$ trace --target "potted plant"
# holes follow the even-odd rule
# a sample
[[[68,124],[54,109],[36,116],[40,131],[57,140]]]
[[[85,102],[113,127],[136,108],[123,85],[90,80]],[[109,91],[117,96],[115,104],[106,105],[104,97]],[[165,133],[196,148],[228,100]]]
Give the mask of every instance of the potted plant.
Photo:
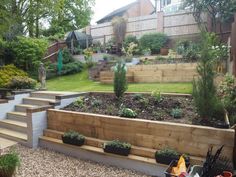
[[[165,47],[166,48],[161,48],[160,50],[160,54],[166,56],[169,54],[169,48]]]
[[[20,164],[20,159],[18,154],[14,152],[10,152],[10,153],[0,156],[0,177],[12,177],[14,174],[16,170],[16,169]]]
[[[111,141],[104,143],[104,148],[103,146],[104,152],[117,154],[119,155],[128,156],[130,152],[131,148],[131,144],[119,141],[120,140],[115,140]]]
[[[168,165],[174,160],[178,160],[179,158],[179,153],[176,151],[172,149],[166,148],[161,150],[160,150],[155,153],[155,158],[157,163],[165,164]]]
[[[85,141],[85,137],[77,132],[73,131],[67,131],[69,132],[65,132],[62,136],[62,139],[63,143],[68,144],[79,146],[82,146],[83,145]]]

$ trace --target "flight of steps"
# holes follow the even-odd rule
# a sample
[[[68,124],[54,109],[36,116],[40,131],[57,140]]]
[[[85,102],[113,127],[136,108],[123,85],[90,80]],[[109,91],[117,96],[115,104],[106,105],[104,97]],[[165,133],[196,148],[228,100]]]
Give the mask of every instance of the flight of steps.
[[[24,98],[21,104],[15,105],[15,110],[11,112],[8,112],[6,118],[2,120],[0,120],[0,139],[0,149],[6,146],[6,141],[9,145],[9,141],[16,142],[18,142],[26,146],[28,137],[27,136],[27,115],[26,110],[29,108],[36,108],[42,106],[52,105],[56,105],[60,104],[60,102],[56,100],[56,96],[63,94],[59,92],[55,92],[39,91],[37,92],[31,92],[30,97]]]

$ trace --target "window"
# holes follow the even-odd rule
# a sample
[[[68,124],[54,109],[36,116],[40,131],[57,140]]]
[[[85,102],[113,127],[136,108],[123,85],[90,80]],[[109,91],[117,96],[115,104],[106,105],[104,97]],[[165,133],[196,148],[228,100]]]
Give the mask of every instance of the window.
[[[171,0],[161,0],[161,7],[163,7],[167,5],[171,4]]]

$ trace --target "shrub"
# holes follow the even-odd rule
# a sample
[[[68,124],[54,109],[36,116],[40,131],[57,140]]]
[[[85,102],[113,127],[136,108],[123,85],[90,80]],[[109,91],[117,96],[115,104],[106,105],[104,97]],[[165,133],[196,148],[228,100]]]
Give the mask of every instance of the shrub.
[[[97,107],[101,106],[103,102],[102,101],[97,99],[93,99],[91,103],[91,104],[93,107]]]
[[[27,77],[28,75],[27,73],[22,70],[19,69],[13,65],[5,65],[7,66],[0,67],[0,87],[7,87],[8,83],[15,77],[17,76],[22,77]]]
[[[3,177],[12,177],[17,167],[20,166],[20,159],[18,154],[14,152],[9,152],[11,153],[0,156],[0,176]]]
[[[21,37],[17,37],[17,40],[13,42],[10,43],[10,48],[11,48],[13,52],[15,57],[15,61],[14,62],[16,66],[28,72],[28,71],[32,71],[37,70],[42,58],[43,58],[47,48],[48,44],[46,40],[40,39],[31,38]]]
[[[123,97],[124,94],[127,89],[128,89],[126,77],[126,69],[127,71],[125,63],[122,63],[121,61],[117,63],[114,70],[114,91],[117,98],[119,98]]]
[[[130,43],[133,43],[138,44],[138,40],[136,36],[132,35],[128,35],[127,37],[126,35],[123,46],[126,48],[128,47]]]
[[[137,113],[131,109],[127,108],[123,108],[122,110],[121,108],[120,115],[122,117],[133,118],[137,117]]]
[[[61,73],[62,75],[66,75],[73,74],[81,72],[83,68],[83,64],[81,62],[77,61],[63,65],[63,67]]]
[[[161,103],[159,102],[163,101],[163,97],[161,95],[160,91],[153,91],[151,95],[154,99],[156,101],[154,102]]]
[[[77,132],[70,130],[72,131],[65,132],[62,136],[63,143],[75,145],[79,146],[83,145],[85,141],[85,137]]]
[[[84,106],[84,102],[83,98],[80,97],[79,96],[73,104],[74,106],[78,106],[79,107]]]
[[[127,156],[130,152],[131,148],[131,144],[119,141],[120,140],[114,140],[112,141],[111,141],[104,143],[104,147],[103,147],[105,152],[118,154],[119,155],[123,155]]]
[[[183,113],[182,110],[183,109],[176,108],[174,109],[172,109],[170,114],[172,114],[170,115],[174,118],[181,118]]]
[[[166,45],[168,39],[166,35],[162,33],[150,33],[152,34],[147,34],[143,35],[140,39],[140,44],[142,49],[146,49],[150,48],[150,49],[152,53],[152,54],[156,54],[160,52],[160,49]]]
[[[34,89],[36,87],[37,81],[28,77],[16,76],[14,77],[13,77],[11,81],[10,81],[6,87],[12,89]]]
[[[144,98],[142,94],[136,93],[138,94],[134,94],[133,97],[134,100],[140,100]]]
[[[139,103],[142,105],[140,106],[147,107],[149,103],[149,99],[147,98],[143,98],[139,100]]]
[[[188,40],[181,40],[183,41],[179,41],[176,46],[176,50],[178,54],[182,55],[184,59],[194,61],[199,59],[199,47],[198,45],[193,43],[192,41]]]
[[[74,62],[74,60],[68,48],[66,48],[62,50],[63,62],[63,64],[66,64]]]
[[[233,125],[236,123],[236,83],[234,77],[234,76],[227,74],[226,75],[224,80],[219,87],[218,92],[219,96],[220,96],[225,108],[229,114],[230,124]]]

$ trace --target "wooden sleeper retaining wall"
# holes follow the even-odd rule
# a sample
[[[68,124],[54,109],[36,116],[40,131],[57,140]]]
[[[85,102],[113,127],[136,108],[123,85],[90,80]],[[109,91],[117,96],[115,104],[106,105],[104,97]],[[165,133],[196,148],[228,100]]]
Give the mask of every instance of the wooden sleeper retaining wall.
[[[104,140],[110,140],[117,139],[128,142],[135,146],[143,147],[153,149],[162,149],[166,147],[169,147],[174,149],[181,153],[184,153],[199,157],[205,157],[209,147],[213,146],[214,151],[215,150],[224,144],[225,145],[223,155],[227,156],[229,159],[233,160],[233,152],[234,146],[235,130],[231,129],[219,129],[215,128],[183,124],[135,119],[130,119],[111,116],[74,112],[58,110],[48,110],[48,129],[64,132],[72,129],[81,133],[86,136]]]

